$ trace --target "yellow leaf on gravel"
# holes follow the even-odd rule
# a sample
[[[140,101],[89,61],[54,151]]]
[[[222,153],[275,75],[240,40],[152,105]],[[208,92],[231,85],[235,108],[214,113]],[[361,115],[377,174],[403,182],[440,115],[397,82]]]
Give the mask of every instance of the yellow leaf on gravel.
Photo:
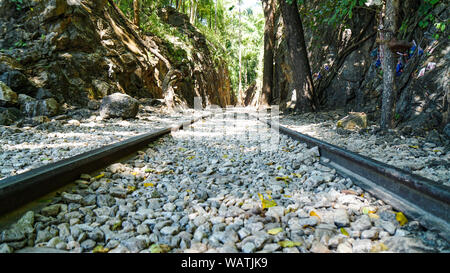
[[[127,186],[127,193],[129,193],[129,194],[134,192],[136,189],[136,187],[132,186]]]
[[[298,178],[302,178],[302,175],[297,173],[291,173],[291,175],[297,177]]]
[[[320,220],[321,218],[320,217],[316,212],[312,211],[310,212],[310,216],[315,216],[319,218]]]
[[[361,210],[362,213],[365,214],[372,214],[376,213],[376,209],[374,209],[370,207],[363,207]]]
[[[268,230],[268,234],[275,235],[283,231],[283,229],[281,228],[276,228]]]
[[[387,251],[388,249],[388,247],[384,244],[380,242],[379,244],[373,245],[370,251],[371,252],[378,252]]]
[[[291,208],[285,210],[284,213],[285,215],[289,213],[295,212],[298,210],[296,209],[291,207]]]
[[[340,230],[341,233],[346,236],[349,236],[349,234],[346,230],[345,228],[341,227]]]
[[[301,246],[302,244],[301,242],[287,241],[282,241],[278,242],[279,245],[284,248],[288,248],[292,247]]]
[[[410,145],[409,147],[414,149],[418,149],[420,147],[416,145]]]
[[[152,187],[156,186],[152,183],[144,183],[144,185],[143,183],[144,187]]]
[[[276,202],[272,200],[271,196],[268,193],[269,199],[264,199],[263,195],[259,193],[258,192],[258,196],[261,201],[262,205],[262,209],[264,209],[272,207],[277,206],[277,204]]]
[[[96,246],[93,250],[93,253],[108,253],[109,251],[109,249],[99,245],[100,246]]]
[[[368,216],[372,219],[379,219],[380,218],[377,214],[373,213],[369,213]]]
[[[408,224],[408,221],[406,217],[402,212],[398,212],[397,214],[396,212],[396,220],[399,222],[400,226],[404,226],[407,222]]]
[[[104,177],[105,175],[106,174],[102,173],[101,174],[94,177],[95,180],[98,180]]]
[[[292,180],[290,177],[286,176],[282,177],[276,177],[274,178],[278,181],[283,181],[287,182]]]
[[[149,249],[151,253],[168,253],[166,252],[170,251],[170,247],[167,245],[161,244],[163,245],[153,244]]]

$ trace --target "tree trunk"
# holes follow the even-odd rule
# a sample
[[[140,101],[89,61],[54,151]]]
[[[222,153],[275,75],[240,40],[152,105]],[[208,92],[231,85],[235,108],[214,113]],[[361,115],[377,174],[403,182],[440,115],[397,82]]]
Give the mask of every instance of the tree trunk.
[[[134,14],[133,23],[139,27],[140,25],[140,18],[139,14],[140,16],[139,0],[133,0],[133,8]]]
[[[215,0],[215,34],[217,31],[217,8],[218,0]]]
[[[269,105],[272,101],[273,78],[274,66],[274,47],[275,41],[274,26],[275,4],[275,0],[262,0],[263,9],[265,18],[264,37],[264,44],[263,77],[263,84],[260,103],[263,105]]]
[[[239,105],[243,105],[244,97],[242,89],[242,58],[241,39],[241,0],[238,0],[239,10],[239,20],[238,33],[239,39],[238,38],[239,46],[239,58],[238,62],[239,66],[238,87],[238,101]]]
[[[382,60],[383,82],[382,107],[381,114],[381,129],[386,130],[392,127],[393,115],[395,100],[396,87],[395,84],[395,53],[390,50],[388,46],[388,42],[395,37],[395,33],[397,28],[396,23],[398,0],[386,0],[384,19],[384,25],[382,31],[384,41],[382,46],[384,55],[384,59]]]
[[[195,24],[197,11],[197,0],[191,0],[190,13],[190,22],[193,26]]]
[[[309,62],[307,52],[301,18],[300,17],[297,4],[295,0],[292,1],[292,4],[288,4],[285,0],[279,0],[284,24],[286,31],[286,37],[288,52],[288,57],[293,73],[293,84],[296,94],[295,108],[301,112],[308,112],[316,109],[314,102],[314,86]]]

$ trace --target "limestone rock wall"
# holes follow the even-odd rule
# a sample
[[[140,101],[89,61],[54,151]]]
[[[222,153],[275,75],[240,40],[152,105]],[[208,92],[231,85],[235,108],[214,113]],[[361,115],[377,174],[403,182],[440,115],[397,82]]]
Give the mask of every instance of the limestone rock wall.
[[[163,59],[170,59],[166,45],[153,36],[135,35],[140,32],[106,0],[24,0],[19,11],[15,2],[8,0],[0,0],[0,79],[18,94],[24,94],[35,97],[40,93],[56,99],[59,104],[86,106],[90,100],[98,100],[115,92],[125,93],[136,98],[152,98],[159,99],[164,98],[163,81],[169,70],[168,65]],[[210,53],[199,44],[199,58],[192,59],[192,67],[197,66],[204,68],[208,73],[201,74],[202,70],[196,71],[190,67],[175,67],[183,73],[176,81],[174,88],[177,96],[177,102],[192,106],[194,97],[200,95],[207,101],[223,106],[232,102],[229,80],[224,64],[214,64]],[[194,37],[205,40],[203,36],[197,32]]]
[[[378,124],[380,115],[382,87],[382,71],[374,66],[377,58],[372,55],[378,45],[375,40],[377,21],[374,13],[363,9],[355,10],[352,20],[345,26],[334,27],[325,25],[321,26],[320,35],[313,34],[305,26],[305,32],[312,71],[315,76],[315,84],[318,90],[322,109],[342,109],[367,113],[369,120]],[[418,22],[418,8],[422,2],[418,0],[402,1],[400,8],[400,25],[405,21],[409,22],[408,28],[397,36],[410,42],[414,40],[421,45],[424,54],[415,56],[406,62],[402,74],[396,78],[397,90],[397,97],[395,113],[395,122],[398,128],[412,128],[412,132],[421,135],[426,135],[428,131],[435,129],[442,130],[449,122],[450,100],[448,79],[449,75],[450,47],[448,43],[449,28],[441,32],[432,24],[425,28],[421,28],[413,22]],[[273,97],[275,102],[280,104],[282,109],[293,108],[295,96],[292,92],[292,81],[290,65],[286,58],[286,44],[284,38],[284,29],[280,14],[276,15],[275,71],[274,80],[275,85]],[[435,18],[448,18],[449,13],[444,2],[434,5],[432,13]],[[419,71],[425,68],[424,76],[419,76]],[[317,0],[310,3],[311,6],[321,1]],[[436,40],[434,34],[439,34],[440,38]],[[430,64],[433,69],[426,69]]]

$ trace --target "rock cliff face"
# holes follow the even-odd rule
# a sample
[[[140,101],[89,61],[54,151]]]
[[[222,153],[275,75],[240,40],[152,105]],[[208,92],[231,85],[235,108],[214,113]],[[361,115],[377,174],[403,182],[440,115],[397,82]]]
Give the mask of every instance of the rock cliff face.
[[[321,35],[316,35],[310,32],[305,28],[311,66],[314,74],[316,74],[315,83],[321,93],[319,94],[323,109],[342,109],[367,113],[369,119],[373,122],[379,122],[381,105],[382,83],[382,71],[374,65],[377,58],[372,55],[378,47],[375,28],[377,24],[374,13],[363,9],[355,11],[352,19],[346,27],[339,28],[323,25],[320,30]],[[407,130],[419,135],[425,135],[427,131],[435,129],[442,130],[449,122],[450,103],[449,84],[450,47],[447,40],[449,33],[448,26],[444,32],[437,30],[433,24],[425,28],[419,27],[417,23],[420,17],[417,11],[422,1],[417,0],[403,1],[400,7],[400,17],[403,22],[409,22],[405,31],[398,34],[401,38],[410,42],[415,40],[425,52],[419,56],[417,50],[415,55],[406,62],[403,73],[396,77],[397,93],[395,112],[395,121],[398,128]],[[279,13],[276,17],[276,38],[274,87],[274,97],[282,108],[293,108],[292,80],[289,64],[285,56],[286,46],[282,21]],[[444,3],[436,4],[432,11],[433,16],[440,18],[448,18],[449,14]],[[422,68],[426,68],[424,76],[418,76]],[[432,36],[437,33],[442,37],[437,40]],[[310,5],[320,4],[319,1],[312,1]]]
[[[179,55],[184,56],[182,61],[173,60],[173,62],[178,64],[178,69],[181,73],[178,78],[174,81],[173,86],[177,95],[189,102],[190,107],[194,96],[200,96],[206,104],[214,104],[224,107],[235,103],[235,99],[231,91],[231,84],[226,63],[220,57],[213,59],[210,44],[200,32],[189,23],[189,18],[184,14],[179,13],[174,9],[169,7],[160,10],[159,15],[163,22],[171,26],[176,28],[181,35],[188,38],[189,42],[178,49]],[[167,54],[169,58],[173,59],[173,55]]]
[[[109,0],[24,0],[22,4],[8,0],[0,0],[0,80],[7,85],[17,94],[24,94],[39,99],[54,98],[60,104],[86,106],[90,100],[98,100],[108,95],[119,92],[128,94],[136,98],[148,98],[163,99],[169,87],[174,92],[175,102],[193,106],[193,97],[200,96],[207,102],[223,106],[233,102],[226,66],[224,62],[214,62],[204,37],[190,25],[184,16],[173,11],[163,14],[169,24],[181,23],[180,28],[185,30],[189,38],[195,39],[196,52],[191,59],[180,64],[173,62],[167,45],[153,35],[140,35],[138,31]],[[170,69],[180,72],[168,76]]]

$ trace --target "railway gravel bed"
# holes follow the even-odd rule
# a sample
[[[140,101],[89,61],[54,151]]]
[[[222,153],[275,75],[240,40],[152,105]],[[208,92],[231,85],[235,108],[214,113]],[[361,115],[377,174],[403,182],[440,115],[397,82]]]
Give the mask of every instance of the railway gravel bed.
[[[145,106],[141,110],[136,119],[124,120],[120,118],[108,119],[101,119],[97,111],[91,111],[87,109],[78,109],[70,111],[66,114],[55,117],[46,122],[38,122],[30,120],[29,124],[21,124],[17,126],[0,126],[0,180],[13,175],[19,174],[38,167],[65,159],[107,145],[122,141],[131,137],[171,126],[178,123],[191,112],[166,114],[161,108]]]
[[[397,167],[437,182],[450,187],[450,139],[438,134],[434,133],[426,137],[409,136],[396,130],[391,130],[387,133],[380,132],[376,125],[369,126],[368,130],[361,133],[341,130],[336,130],[336,122],[345,116],[344,111],[329,111],[331,112],[310,113],[298,115],[285,115],[280,117],[280,125],[340,147],[374,159],[381,162]]]
[[[132,159],[111,165],[97,173],[82,175],[73,187],[45,201],[45,206],[39,210],[26,212],[18,222],[0,231],[0,252],[142,252],[172,252],[177,253],[220,252],[224,253],[243,252],[302,252],[449,252],[449,244],[435,233],[422,227],[419,222],[405,219],[402,214],[358,187],[350,179],[341,177],[335,171],[321,164],[318,150],[281,135],[277,146],[266,146],[274,140],[268,127],[260,122],[219,115],[176,132],[155,142]]]

